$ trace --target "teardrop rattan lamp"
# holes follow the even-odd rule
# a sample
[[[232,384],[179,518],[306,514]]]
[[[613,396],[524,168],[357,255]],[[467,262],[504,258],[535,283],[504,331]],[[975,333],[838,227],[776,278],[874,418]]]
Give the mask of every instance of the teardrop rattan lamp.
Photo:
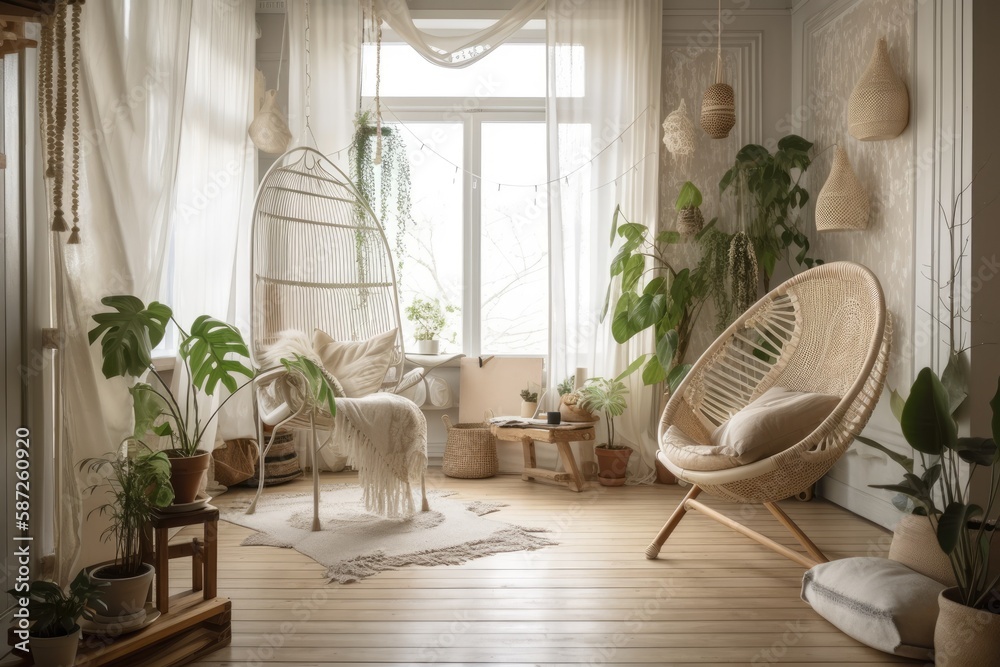
[[[719,26],[717,56],[717,70],[716,83],[708,87],[703,94],[700,122],[703,129],[711,138],[720,139],[728,137],[730,130],[735,126],[735,97],[733,88],[724,82],[723,77],[721,43],[722,22],[721,17],[721,0],[719,0]]]
[[[837,144],[830,173],[817,198],[815,213],[815,220],[817,231],[858,231],[866,229],[868,225],[870,208],[869,196],[852,169],[846,151]]]
[[[685,99],[681,99],[679,106],[666,117],[662,125],[663,133],[663,143],[669,153],[676,156],[688,156],[695,152],[696,139],[694,125],[687,112]]]
[[[881,37],[877,42],[869,64],[849,98],[848,117],[850,133],[856,138],[863,141],[877,141],[895,138],[906,128],[909,118],[909,97],[906,85],[892,68],[885,37]]]

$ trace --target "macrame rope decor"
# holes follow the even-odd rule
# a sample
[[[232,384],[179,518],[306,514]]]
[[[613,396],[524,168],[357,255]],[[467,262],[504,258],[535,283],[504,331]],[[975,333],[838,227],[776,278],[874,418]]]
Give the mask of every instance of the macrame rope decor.
[[[712,138],[719,139],[728,137],[730,130],[735,126],[735,96],[732,87],[725,83],[723,77],[723,66],[721,46],[722,21],[721,16],[721,0],[719,0],[719,30],[718,35],[716,83],[708,87],[703,95],[700,123],[704,131]]]
[[[66,149],[66,131],[70,129],[70,214],[73,224],[68,244],[80,244],[79,214],[80,200],[79,196],[81,147],[79,113],[79,97],[81,38],[81,17],[84,0],[63,0],[56,3],[53,13],[42,23],[38,75],[38,99],[42,129],[41,133],[45,140],[45,176],[53,181],[50,189],[52,217],[51,230],[57,232],[67,231],[68,227],[64,205]],[[67,41],[71,43],[67,59]]]
[[[906,128],[909,118],[909,97],[906,85],[892,67],[885,37],[881,37],[878,41],[867,68],[850,96],[848,110],[849,131],[854,137],[863,141],[877,141],[895,138]]]
[[[746,181],[747,175],[741,172],[739,176],[736,210],[738,222],[738,231],[733,235],[729,250],[729,265],[734,309],[739,313],[746,311],[757,301],[757,293],[759,278],[757,258],[753,242],[746,230],[749,222],[751,201]]]
[[[687,113],[686,101],[681,99],[679,106],[666,117],[662,125],[663,133],[663,143],[669,153],[675,156],[686,156],[691,155],[695,152],[696,140],[694,125]]]
[[[846,152],[841,146],[837,144],[830,173],[817,198],[815,214],[816,227],[818,231],[857,231],[867,229],[870,210],[870,202],[868,194],[853,171]]]

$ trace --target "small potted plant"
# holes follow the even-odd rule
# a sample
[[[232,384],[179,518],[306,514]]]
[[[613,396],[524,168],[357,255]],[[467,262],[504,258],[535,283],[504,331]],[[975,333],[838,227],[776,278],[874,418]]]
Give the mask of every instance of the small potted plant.
[[[167,454],[163,451],[153,452],[141,443],[130,442],[128,446],[102,457],[86,459],[80,463],[80,469],[103,479],[85,490],[92,494],[103,488],[109,501],[91,511],[109,518],[110,522],[102,534],[102,540],[114,539],[116,554],[112,562],[97,565],[90,569],[89,575],[94,584],[104,586],[103,599],[108,616],[122,622],[139,622],[137,618],[145,616],[144,607],[154,574],[153,566],[142,561],[141,539],[154,509],[169,506],[175,497],[170,482],[170,465]]]
[[[405,309],[406,318],[415,325],[415,332],[414,336],[417,342],[417,353],[422,354],[435,355],[439,353],[440,343],[439,338],[446,325],[446,313],[454,312],[455,308],[451,306],[442,307],[437,299],[432,300],[417,298]]]
[[[588,411],[603,413],[607,424],[608,442],[595,446],[595,453],[598,462],[600,483],[605,486],[622,486],[625,482],[625,472],[632,451],[629,447],[615,443],[615,434],[614,419],[624,413],[627,406],[626,401],[628,390],[620,378],[608,379],[599,377],[590,379],[578,391],[580,398],[578,405]]]
[[[538,391],[532,391],[530,386],[520,391],[521,402],[520,415],[523,418],[533,418],[537,411],[538,403]]]
[[[704,217],[700,209],[703,199],[699,190],[692,182],[688,181],[682,185],[675,204],[675,208],[678,212],[677,225],[678,231],[685,236],[693,236],[699,233],[704,225]]]
[[[53,582],[33,580],[27,590],[11,589],[7,592],[18,601],[19,606],[27,606],[29,619],[32,624],[28,632],[27,642],[34,664],[41,666],[51,665],[58,666],[75,664],[81,633],[78,621],[88,605],[104,608],[99,585],[93,582],[82,569],[66,591]]]

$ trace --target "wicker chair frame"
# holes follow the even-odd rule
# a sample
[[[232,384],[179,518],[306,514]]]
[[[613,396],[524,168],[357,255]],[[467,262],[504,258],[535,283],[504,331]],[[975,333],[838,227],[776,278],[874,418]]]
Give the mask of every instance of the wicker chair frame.
[[[810,489],[847,450],[868,421],[884,387],[891,344],[891,324],[881,286],[871,270],[853,263],[835,262],[803,272],[774,289],[728,327],[696,363],[666,405],[659,427],[660,442],[671,424],[699,443],[708,443],[713,429],[773,386],[842,396],[834,410],[814,431],[791,448],[769,458],[732,469],[708,472],[685,470],[660,451],[656,456],[672,473],[693,486],[645,552],[652,560],[688,510],[697,510],[808,568],[828,559],[775,503]],[[702,491],[729,501],[763,504],[802,544],[808,556],[777,543],[695,500]]]
[[[283,330],[297,330],[309,333],[317,327],[339,341],[360,341],[396,329],[397,336],[390,366],[381,390],[396,391],[403,376],[404,352],[397,282],[390,247],[380,222],[348,177],[321,153],[307,146],[291,149],[278,158],[262,179],[255,198],[251,234],[251,358],[257,366],[265,348],[275,342]],[[281,429],[308,429],[311,433],[314,503],[313,530],[319,530],[319,450],[317,430],[330,430],[334,417],[326,410],[311,404],[303,396],[290,415],[272,430],[276,433]],[[253,396],[261,467],[274,439],[273,434],[265,447],[258,407],[259,389],[287,372],[282,368],[267,369],[255,378]],[[264,486],[262,481],[247,513],[253,513]],[[423,509],[427,510],[424,477],[420,478]]]

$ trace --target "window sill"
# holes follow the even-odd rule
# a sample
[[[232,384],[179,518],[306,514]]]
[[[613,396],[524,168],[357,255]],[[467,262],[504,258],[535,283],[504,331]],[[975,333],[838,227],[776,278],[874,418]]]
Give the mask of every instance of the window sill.
[[[175,368],[176,357],[173,355],[168,356],[158,356],[153,358],[152,361],[154,369],[158,372],[171,371]]]

